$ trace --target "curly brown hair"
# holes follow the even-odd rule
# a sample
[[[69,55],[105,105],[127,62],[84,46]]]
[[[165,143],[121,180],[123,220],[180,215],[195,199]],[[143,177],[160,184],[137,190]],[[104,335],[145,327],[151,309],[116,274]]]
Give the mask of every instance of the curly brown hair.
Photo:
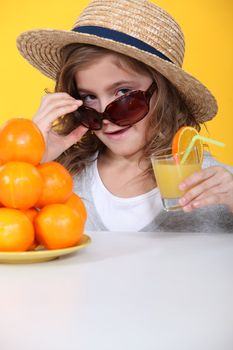
[[[200,126],[190,113],[180,94],[174,86],[166,78],[156,71],[143,63],[119,53],[114,52],[119,66],[150,75],[157,85],[157,94],[156,101],[150,111],[149,122],[146,138],[146,144],[143,149],[143,159],[149,159],[153,153],[155,155],[160,155],[161,151],[170,147],[175,132],[182,126],[188,125],[195,127],[199,132]],[[56,81],[55,92],[66,92],[75,98],[79,98],[75,79],[75,75],[78,70],[92,64],[96,60],[108,54],[114,54],[110,50],[96,46],[79,44],[70,44],[62,48],[62,55],[61,68],[58,73]],[[105,145],[98,139],[94,133],[88,131],[81,140],[72,146],[59,156],[57,160],[65,166],[74,174],[81,171],[94,160],[96,154],[99,154],[105,150]],[[56,124],[56,131],[60,134],[66,135],[72,131],[77,125],[73,112],[59,118]],[[150,164],[147,173],[152,171]]]

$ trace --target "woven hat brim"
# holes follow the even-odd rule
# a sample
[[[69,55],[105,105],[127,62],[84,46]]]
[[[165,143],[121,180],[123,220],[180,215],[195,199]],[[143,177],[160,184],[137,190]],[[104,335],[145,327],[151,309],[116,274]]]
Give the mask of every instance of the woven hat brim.
[[[177,89],[180,93],[191,114],[198,122],[202,123],[212,119],[216,114],[218,109],[216,100],[209,90],[198,80],[181,68],[150,53],[141,50],[135,47],[109,39],[99,37],[94,35],[61,30],[39,29],[41,30],[33,30],[22,33],[17,39],[17,47],[22,56],[33,66],[49,78],[56,79],[57,72],[60,70],[60,51],[63,46],[73,43],[77,43],[94,45],[106,48],[126,55],[142,62],[155,69],[169,80]]]

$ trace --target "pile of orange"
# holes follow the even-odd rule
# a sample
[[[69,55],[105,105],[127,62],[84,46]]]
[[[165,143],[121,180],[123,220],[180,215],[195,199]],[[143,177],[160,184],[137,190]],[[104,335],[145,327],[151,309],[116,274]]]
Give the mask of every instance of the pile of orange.
[[[49,162],[40,164],[45,152],[45,144],[43,136],[37,126],[30,120],[22,118],[15,118],[6,122],[0,129],[0,251],[25,251],[35,249],[38,245],[42,245],[47,249],[58,249],[70,247],[76,245],[82,238],[87,215],[85,206],[81,198],[73,192],[73,180],[71,175],[66,168],[57,162]]]

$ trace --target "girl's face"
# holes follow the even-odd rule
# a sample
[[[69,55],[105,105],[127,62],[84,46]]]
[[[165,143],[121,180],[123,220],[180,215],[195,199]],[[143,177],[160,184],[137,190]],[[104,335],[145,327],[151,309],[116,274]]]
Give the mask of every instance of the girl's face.
[[[152,79],[149,74],[133,71],[129,68],[122,67],[118,64],[114,54],[109,54],[98,59],[91,65],[78,71],[75,76],[75,78],[79,93],[85,105],[93,108],[99,112],[103,112],[108,104],[120,96],[129,91],[139,90],[146,91],[152,83]],[[134,125],[125,127],[120,127],[105,119],[103,121],[103,126],[101,130],[95,132],[96,136],[106,145],[107,149],[115,155],[122,156],[130,156],[140,152],[146,142],[146,132],[148,125],[148,114],[146,117]]]

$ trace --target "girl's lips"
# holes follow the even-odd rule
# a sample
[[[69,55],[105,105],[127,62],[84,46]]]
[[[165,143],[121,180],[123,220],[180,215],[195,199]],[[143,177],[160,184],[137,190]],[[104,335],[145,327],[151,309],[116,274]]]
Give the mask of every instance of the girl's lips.
[[[126,128],[114,131],[103,132],[105,133],[103,134],[110,135],[116,135],[121,134],[128,130],[130,127],[131,126],[127,127]]]
[[[127,127],[123,129],[118,130],[109,132],[108,130],[108,132],[104,132],[104,133],[108,138],[113,139],[117,139],[119,138],[127,132],[131,127],[130,125],[129,127]]]

